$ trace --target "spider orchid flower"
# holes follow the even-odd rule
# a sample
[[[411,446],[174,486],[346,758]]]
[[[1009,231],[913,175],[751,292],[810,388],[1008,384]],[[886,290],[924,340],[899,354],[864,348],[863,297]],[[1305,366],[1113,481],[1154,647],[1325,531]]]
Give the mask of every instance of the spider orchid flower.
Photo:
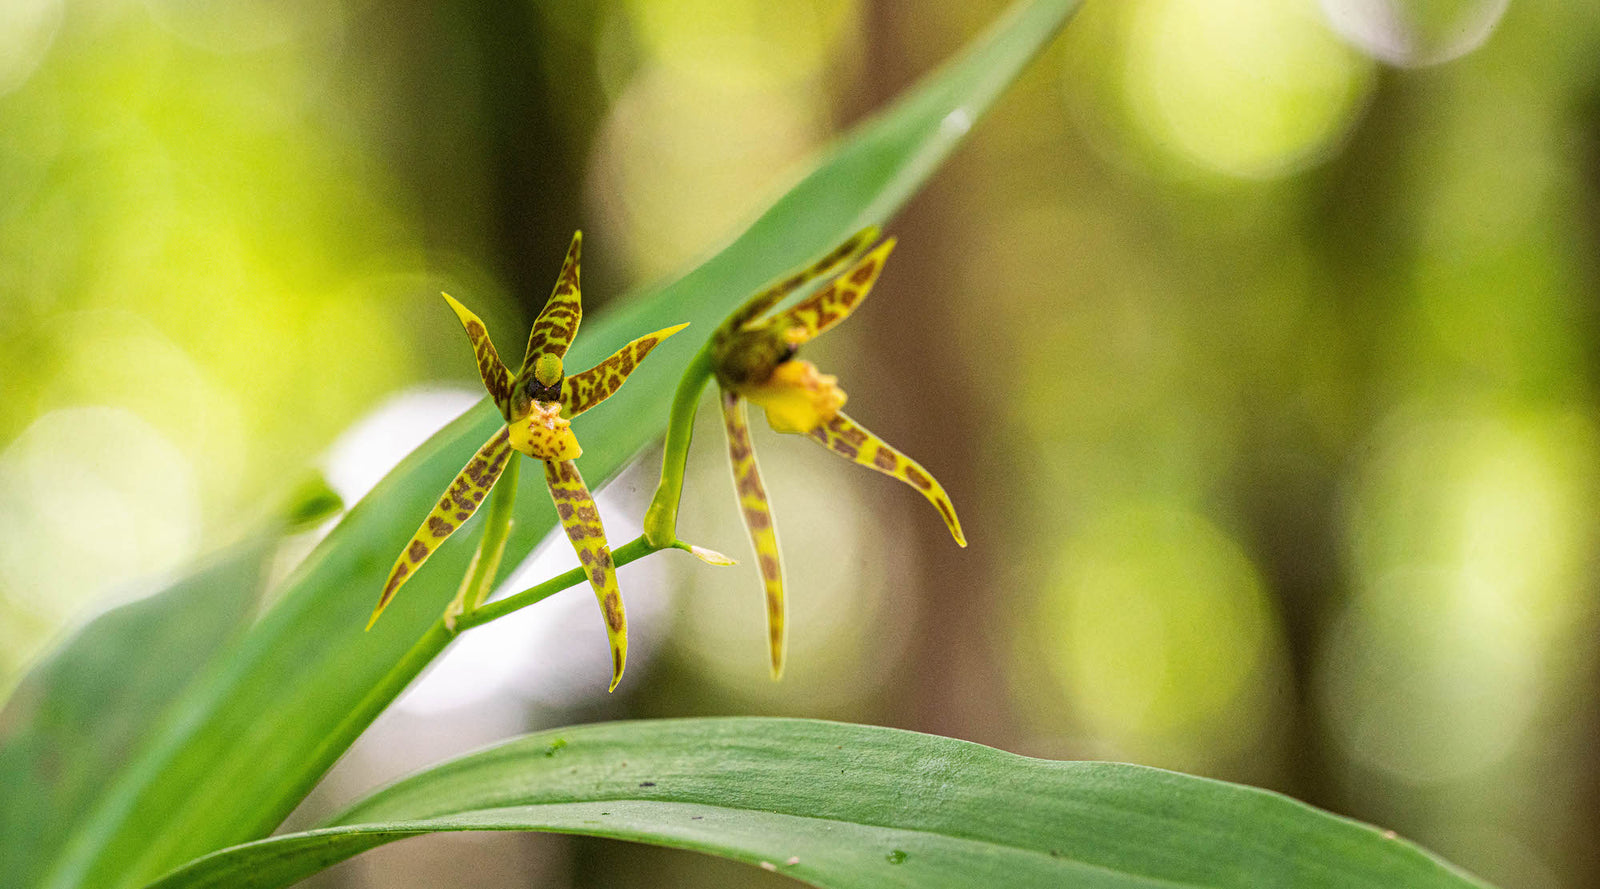
[[[575,234],[554,290],[532,328],[521,369],[514,377],[502,362],[480,318],[447,294],[442,295],[462,323],[475,354],[482,381],[506,423],[485,443],[452,482],[394,563],[368,627],[373,624],[401,587],[451,534],[473,515],[517,451],[543,463],[546,481],[562,526],[580,560],[603,613],[612,656],[613,672],[610,689],[615,689],[625,666],[627,645],[626,618],[610,550],[596,505],[574,461],[582,452],[570,421],[614,394],[651,350],[687,325],[670,327],[634,340],[595,367],[574,375],[564,374],[563,359],[578,330],[582,315],[579,276],[581,232]]]
[[[763,408],[769,425],[779,433],[804,434],[832,452],[913,486],[935,506],[959,546],[967,545],[952,504],[942,486],[925,469],[842,412],[847,397],[834,376],[821,374],[813,363],[796,359],[797,348],[844,320],[868,295],[896,241],[891,238],[862,255],[879,232],[869,227],[816,263],[778,282],[749,300],[720,326],[711,339],[711,365],[721,391],[721,404],[736,492],[764,585],[773,678],[781,677],[787,642],[784,582],[776,531],[749,434],[746,401]],[[771,312],[779,302],[809,282],[841,269],[845,270],[813,294],[784,311]]]

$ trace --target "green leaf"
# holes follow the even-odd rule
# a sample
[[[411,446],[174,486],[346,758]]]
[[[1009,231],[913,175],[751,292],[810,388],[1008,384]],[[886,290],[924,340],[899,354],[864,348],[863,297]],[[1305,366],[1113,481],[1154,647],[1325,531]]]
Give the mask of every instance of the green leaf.
[[[14,885],[29,886],[60,849],[69,826],[101,797],[107,782],[128,761],[129,751],[147,740],[158,718],[230,641],[236,640],[259,602],[268,561],[283,533],[336,512],[338,499],[318,477],[301,485],[266,528],[205,560],[161,592],[108,611],[89,622],[24,677],[0,713],[0,787],[30,789],[0,794],[0,872]]]
[[[42,884],[53,888],[136,886],[204,852],[264,836],[277,825],[435,651],[407,658],[454,592],[479,532],[459,533],[430,559],[370,634],[361,632],[391,562],[434,499],[501,419],[485,401],[420,447],[361,502],[291,577],[278,604],[256,624],[226,663],[207,670],[136,760],[110,786],[101,802],[82,816]],[[586,367],[638,334],[688,320],[696,326],[662,347],[614,398],[577,421],[586,450],[580,467],[590,479],[606,480],[664,428],[675,379],[720,318],[767,280],[821,253],[868,223],[883,223],[919,187],[1018,72],[1064,24],[1079,0],[1040,0],[1015,8],[991,31],[896,104],[825,153],[814,170],[723,251],[675,283],[622,300],[621,306],[585,328],[569,359],[572,366]],[[506,564],[515,565],[556,522],[539,473],[524,473],[516,531],[507,546]]]
[[[1466,889],[1485,886],[1403,840],[1271,792],[1139,766],[1030,759],[962,741],[878,727],[771,718],[727,718],[602,724],[534,734],[449,762],[380,791],[321,830],[277,837],[213,854],[170,875],[149,889],[266,888],[287,886],[336,861],[391,841],[428,832],[462,830],[540,830],[618,838],[694,850],[770,867],[803,881],[823,887],[952,886],[1257,889],[1267,886],[1354,889]]]

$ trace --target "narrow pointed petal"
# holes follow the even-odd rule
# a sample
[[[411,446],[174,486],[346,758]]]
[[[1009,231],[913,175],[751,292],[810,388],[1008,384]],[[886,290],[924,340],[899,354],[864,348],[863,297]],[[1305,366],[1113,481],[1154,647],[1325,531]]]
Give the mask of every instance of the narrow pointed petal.
[[[541,354],[551,354],[558,358],[563,357],[577,333],[582,317],[580,282],[580,268],[582,232],[575,232],[555,287],[532,328],[519,379],[533,372],[535,363]]]
[[[750,324],[786,297],[809,282],[825,275],[853,259],[879,235],[879,228],[872,226],[859,231],[822,258],[804,269],[798,270],[758,293],[738,309],[724,322],[723,327],[728,330],[733,330]]]
[[[722,396],[723,416],[729,444],[730,461],[741,512],[755,552],[764,587],[772,674],[775,680],[781,677],[784,668],[787,640],[786,608],[783,574],[775,527],[750,438],[745,402],[736,394],[724,392]]]
[[[890,238],[859,260],[849,269],[825,287],[779,315],[774,323],[781,329],[803,331],[790,339],[796,346],[813,338],[848,317],[870,292],[896,242],[895,238]]]
[[[546,480],[563,528],[582,564],[602,610],[611,649],[613,674],[609,690],[614,690],[620,681],[626,661],[627,645],[626,616],[616,577],[616,572],[596,505],[573,461],[550,462],[544,463]]]
[[[966,541],[952,504],[942,486],[918,463],[890,446],[875,434],[867,430],[841,412],[807,434],[831,450],[858,463],[902,481],[921,492],[937,509],[958,545],[965,547]]]
[[[369,630],[401,587],[451,534],[475,512],[501,475],[514,452],[510,448],[508,430],[503,427],[488,440],[450,485],[394,563],[376,607],[367,626]]]
[[[477,316],[448,294],[441,294],[455,313],[466,331],[476,356],[478,366],[484,385],[504,417],[508,415],[512,389],[512,383],[509,371],[500,359],[483,323]]]
[[[567,376],[562,385],[561,398],[563,418],[573,418],[603,401],[617,391],[629,376],[652,350],[664,340],[685,328],[687,323],[660,330],[631,342],[600,364],[581,373]]]

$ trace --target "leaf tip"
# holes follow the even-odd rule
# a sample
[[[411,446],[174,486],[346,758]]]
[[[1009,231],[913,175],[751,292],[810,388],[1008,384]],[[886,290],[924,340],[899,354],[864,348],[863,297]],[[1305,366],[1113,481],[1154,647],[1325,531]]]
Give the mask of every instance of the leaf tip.
[[[330,485],[321,473],[312,471],[291,492],[280,512],[289,531],[298,531],[311,527],[344,509],[343,499]]]

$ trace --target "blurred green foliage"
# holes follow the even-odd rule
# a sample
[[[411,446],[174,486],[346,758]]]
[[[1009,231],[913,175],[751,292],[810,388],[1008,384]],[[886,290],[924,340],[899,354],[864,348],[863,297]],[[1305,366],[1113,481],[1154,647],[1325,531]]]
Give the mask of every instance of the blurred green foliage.
[[[647,713],[774,711],[888,722],[1051,756],[1123,758],[1257,783],[1402,831],[1497,883],[1538,888],[1600,881],[1595,579],[1600,417],[1594,392],[1600,163],[1600,6],[1556,0],[1230,0],[1093,2],[897,224],[902,244],[856,328],[817,347],[877,429],[946,481],[974,544],[957,554],[913,498],[784,438],[756,443],[786,474],[771,481],[792,563],[793,631],[789,678],[768,684],[750,576],[679,578],[658,666],[626,706]],[[999,4],[664,2],[513,4],[344,0],[12,0],[0,14],[0,670],[0,686],[85,610],[238,535],[239,519],[385,395],[431,379],[473,385],[435,292],[468,294],[495,331],[526,325],[572,228],[590,233],[589,303],[704,255],[792,180],[794,165],[991,19]],[[696,450],[683,533],[732,553],[741,545],[720,453]],[[578,849],[570,880],[584,886],[657,869],[699,886],[727,872],[652,852]],[[844,550],[807,536],[808,512],[861,529]]]

